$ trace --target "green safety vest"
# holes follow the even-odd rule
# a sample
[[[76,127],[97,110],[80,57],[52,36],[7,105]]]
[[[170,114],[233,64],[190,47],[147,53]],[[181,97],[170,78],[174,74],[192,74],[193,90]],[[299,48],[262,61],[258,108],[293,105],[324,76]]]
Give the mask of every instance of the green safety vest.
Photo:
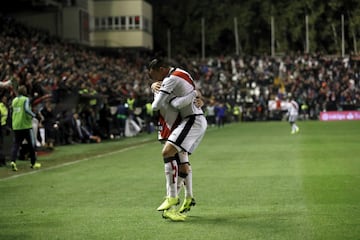
[[[129,110],[134,110],[134,105],[135,99],[128,98],[127,101],[128,106]]]
[[[236,105],[233,109],[233,114],[235,115],[239,115],[240,113],[240,108],[237,106]]]
[[[152,104],[151,103],[147,103],[146,106],[146,111],[149,116],[153,116]]]
[[[1,122],[1,126],[7,125],[6,124],[8,114],[8,110],[4,103],[0,102],[0,108]]]
[[[13,130],[30,129],[32,128],[32,116],[25,112],[25,102],[28,98],[24,96],[17,96],[12,102],[12,111],[13,109],[12,116],[12,126]]]

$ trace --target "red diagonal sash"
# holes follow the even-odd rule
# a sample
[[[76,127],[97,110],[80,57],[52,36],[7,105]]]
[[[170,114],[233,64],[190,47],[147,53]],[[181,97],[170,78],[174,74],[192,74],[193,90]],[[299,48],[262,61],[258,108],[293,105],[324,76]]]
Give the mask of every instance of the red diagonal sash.
[[[179,77],[183,79],[189,83],[195,88],[195,85],[193,81],[188,74],[185,73],[180,71],[175,71],[170,75],[173,75]]]

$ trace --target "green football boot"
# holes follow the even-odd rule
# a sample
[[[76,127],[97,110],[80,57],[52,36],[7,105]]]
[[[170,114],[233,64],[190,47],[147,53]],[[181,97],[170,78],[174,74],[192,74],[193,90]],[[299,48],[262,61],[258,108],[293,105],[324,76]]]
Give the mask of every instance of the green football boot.
[[[194,198],[190,197],[184,200],[182,205],[181,206],[179,210],[180,213],[184,213],[190,211],[191,207],[196,205],[196,202]]]
[[[184,215],[178,212],[173,209],[168,209],[170,210],[164,210],[162,216],[162,217],[166,219],[170,219],[172,221],[185,221],[186,217],[186,215]]]
[[[179,198],[167,197],[166,197],[164,202],[157,208],[158,211],[162,211],[167,210],[173,206],[178,205],[180,203]]]

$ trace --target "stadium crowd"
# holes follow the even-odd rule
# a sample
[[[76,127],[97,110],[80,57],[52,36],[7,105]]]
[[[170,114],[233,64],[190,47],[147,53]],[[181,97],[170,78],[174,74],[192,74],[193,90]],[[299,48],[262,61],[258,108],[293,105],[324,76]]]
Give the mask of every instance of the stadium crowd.
[[[39,142],[51,148],[55,145],[70,144],[76,142],[99,142],[104,139],[132,134],[125,134],[127,119],[134,121],[141,127],[140,131],[153,131],[152,112],[149,108],[152,98],[146,66],[149,59],[153,57],[152,53],[141,51],[107,53],[80,45],[68,43],[41,30],[29,28],[9,17],[0,15],[0,82],[12,80],[12,86],[0,88],[0,97],[6,96],[8,105],[16,95],[17,85],[26,85],[33,109],[38,115]],[[210,126],[233,121],[281,120],[281,109],[269,109],[269,100],[282,101],[289,95],[294,96],[301,107],[301,116],[305,119],[317,119],[321,111],[360,109],[360,61],[351,56],[346,58],[326,56],[320,53],[310,54],[296,52],[277,57],[272,57],[265,54],[257,56],[219,56],[202,59],[177,56],[172,59],[172,64],[184,67],[194,74],[198,87],[202,92],[205,102],[204,109],[207,115]]]

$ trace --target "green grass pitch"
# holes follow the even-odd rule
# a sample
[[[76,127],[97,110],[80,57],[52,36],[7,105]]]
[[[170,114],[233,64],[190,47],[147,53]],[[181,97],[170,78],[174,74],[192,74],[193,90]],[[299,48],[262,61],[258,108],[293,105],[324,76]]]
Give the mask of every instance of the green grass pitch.
[[[18,161],[19,172],[12,172],[10,168],[0,168],[0,240],[43,240],[56,239],[73,240],[95,239],[146,240],[179,239],[209,240],[268,239],[281,240],[346,239],[353,240],[360,239],[360,121],[332,122],[299,121],[300,133],[292,136],[287,122],[234,123],[221,128],[209,128],[200,146],[194,154],[190,156],[193,170],[193,186],[197,204],[189,213],[185,222],[173,222],[163,219],[156,209],[163,199],[165,192],[165,182],[160,144],[156,140],[156,134],[144,134],[131,138],[100,143],[57,147],[52,154],[38,157],[43,166],[41,170],[30,170],[28,162]]]

